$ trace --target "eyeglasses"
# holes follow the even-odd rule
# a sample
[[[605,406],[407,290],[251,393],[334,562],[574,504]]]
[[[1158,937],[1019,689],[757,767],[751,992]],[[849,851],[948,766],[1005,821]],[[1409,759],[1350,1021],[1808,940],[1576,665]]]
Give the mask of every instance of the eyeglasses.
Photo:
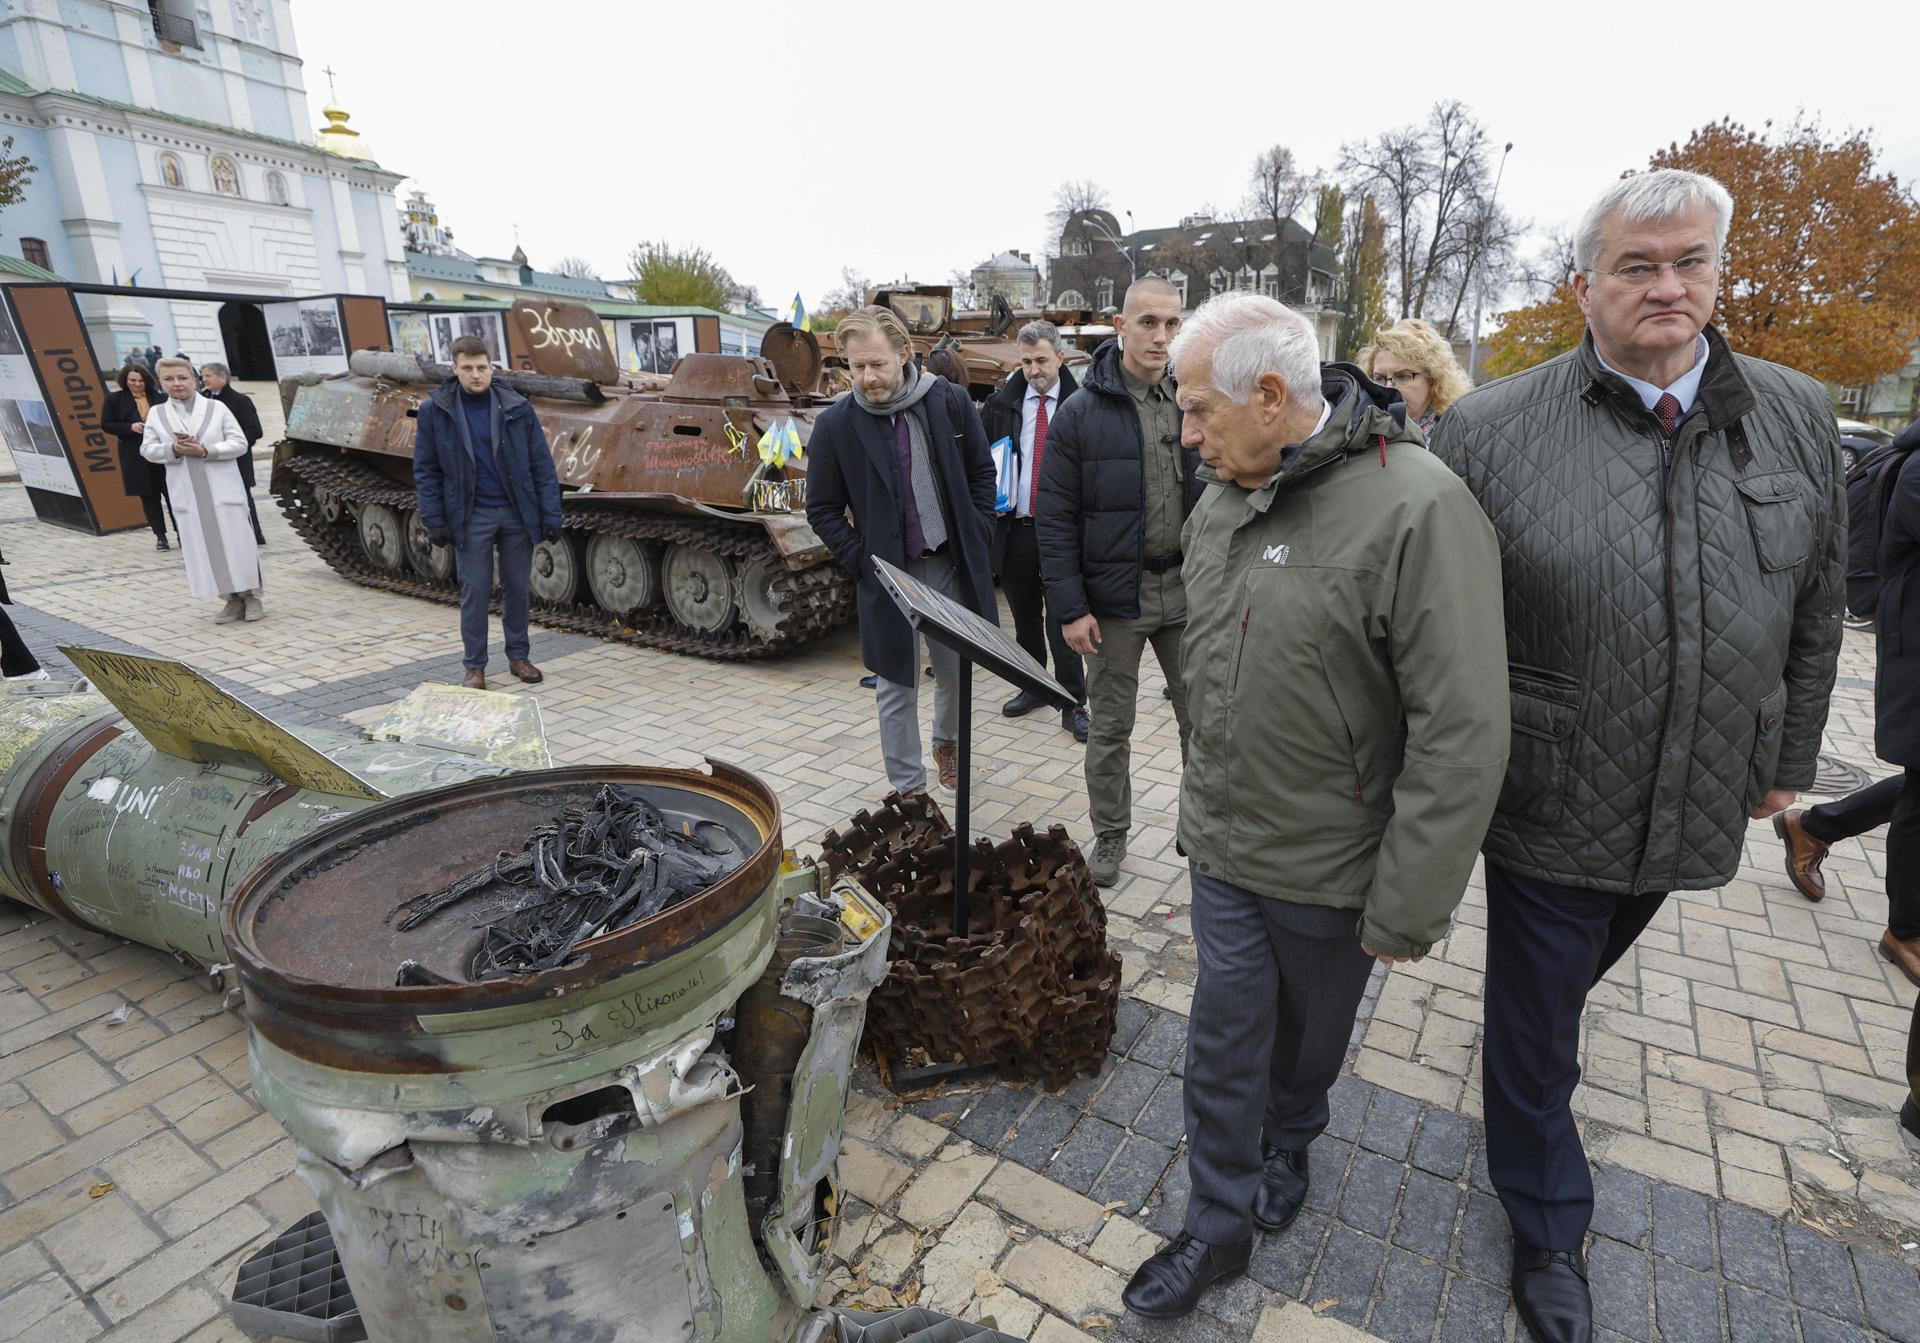
[[[1377,373],[1373,375],[1373,380],[1380,385],[1391,388],[1395,388],[1406,385],[1426,376],[1421,370],[1409,370],[1393,374]]]
[[[1647,289],[1656,284],[1663,270],[1669,269],[1682,284],[1698,284],[1710,280],[1717,270],[1717,258],[1705,255],[1693,255],[1671,262],[1645,262],[1633,263],[1611,270],[1589,268],[1589,274],[1610,276],[1629,288]]]

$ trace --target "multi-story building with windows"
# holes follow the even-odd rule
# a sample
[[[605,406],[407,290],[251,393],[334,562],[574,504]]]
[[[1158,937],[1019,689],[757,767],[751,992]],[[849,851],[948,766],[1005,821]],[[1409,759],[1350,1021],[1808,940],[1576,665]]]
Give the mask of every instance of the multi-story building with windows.
[[[0,11],[0,129],[36,166],[24,200],[0,213],[0,248],[77,282],[274,296],[350,291],[406,300],[410,290],[393,192],[404,176],[380,166],[338,106],[326,108],[327,126],[315,134],[288,0],[17,0]],[[110,365],[135,346],[182,350],[197,360],[223,357],[222,317],[217,304],[89,296],[82,306],[99,361]]]

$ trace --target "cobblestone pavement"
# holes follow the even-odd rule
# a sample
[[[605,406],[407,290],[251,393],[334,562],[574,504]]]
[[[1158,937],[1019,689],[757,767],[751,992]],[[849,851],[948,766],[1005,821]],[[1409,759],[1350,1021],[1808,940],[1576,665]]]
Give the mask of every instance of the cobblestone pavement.
[[[1209,1295],[1203,1313],[1172,1327],[1124,1320],[1117,1299],[1125,1276],[1177,1222],[1186,1190],[1178,1080],[1195,964],[1183,871],[1173,847],[1178,741],[1154,671],[1146,671],[1135,751],[1137,825],[1120,884],[1105,894],[1126,985],[1120,1031],[1107,1069],[1056,1094],[995,1084],[903,1103],[862,1077],[841,1170],[849,1197],[833,1285],[843,1301],[914,1300],[1047,1343],[1097,1337],[1185,1340],[1510,1339],[1516,1327],[1504,1293],[1508,1237],[1479,1152],[1478,1030],[1485,902],[1472,889],[1452,936],[1428,960],[1375,976],[1326,1136],[1313,1147],[1313,1203],[1289,1233],[1261,1241],[1249,1277]],[[1826,902],[1810,907],[1787,885],[1771,830],[1755,825],[1740,877],[1718,892],[1679,895],[1596,992],[1585,1030],[1579,1110],[1601,1191],[1590,1258],[1608,1340],[1920,1340],[1920,1158],[1895,1126],[1913,990],[1872,952],[1884,922],[1884,852],[1876,836],[1834,848]],[[220,1309],[241,1259],[314,1205],[292,1170],[291,1143],[248,1089],[243,1023],[171,959],[2,905],[0,925],[0,1339],[236,1340]],[[186,598],[179,554],[157,555],[140,535],[87,538],[34,523],[20,489],[0,487],[0,537],[16,621],[39,651],[74,640],[184,658],[259,707],[293,724],[364,723],[421,681],[455,679],[460,659],[453,611],[347,585],[301,548],[269,505],[265,624],[214,627],[214,605]],[[884,793],[871,701],[851,630],[775,663],[727,666],[537,631],[534,654],[549,674],[537,693],[556,763],[729,760],[760,773],[782,794],[789,842],[804,844]],[[1008,721],[995,712],[1005,690],[977,681],[975,826],[1000,835],[1022,820],[1086,832],[1079,750],[1048,714]],[[1871,642],[1850,633],[1827,748],[1871,771]]]

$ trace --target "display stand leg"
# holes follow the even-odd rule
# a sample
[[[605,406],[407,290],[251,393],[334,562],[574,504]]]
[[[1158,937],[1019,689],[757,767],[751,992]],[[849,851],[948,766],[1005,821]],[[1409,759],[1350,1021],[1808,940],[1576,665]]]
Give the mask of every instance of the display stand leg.
[[[957,773],[955,802],[953,926],[955,937],[967,936],[970,915],[969,876],[970,826],[970,770],[972,706],[971,701],[972,661],[962,657],[956,690],[959,696],[958,709]]]

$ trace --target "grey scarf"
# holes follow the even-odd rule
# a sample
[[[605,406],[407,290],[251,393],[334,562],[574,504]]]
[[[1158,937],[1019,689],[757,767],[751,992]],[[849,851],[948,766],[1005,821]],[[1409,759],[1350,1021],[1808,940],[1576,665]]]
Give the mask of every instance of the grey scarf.
[[[909,365],[901,388],[884,402],[871,402],[857,385],[852,389],[855,402],[863,411],[880,418],[897,421],[895,417],[903,417],[909,446],[910,484],[915,511],[925,546],[930,551],[939,549],[948,539],[940,501],[939,489],[933,470],[925,414],[918,406],[939,382],[938,377]]]

